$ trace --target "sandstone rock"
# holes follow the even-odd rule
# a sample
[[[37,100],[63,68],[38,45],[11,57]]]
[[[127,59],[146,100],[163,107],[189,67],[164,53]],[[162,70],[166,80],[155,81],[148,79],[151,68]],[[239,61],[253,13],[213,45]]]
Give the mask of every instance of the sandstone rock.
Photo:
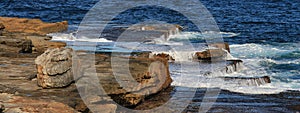
[[[72,113],[76,112],[74,109],[64,104],[58,102],[38,100],[31,99],[18,96],[13,96],[15,95],[2,93],[0,95],[2,105],[3,105],[5,109],[4,108],[3,112],[8,113],[22,113],[26,112],[35,113],[39,112],[40,113],[59,113]],[[6,99],[3,99],[4,98]]]
[[[88,72],[93,72],[94,69],[90,68],[84,64],[89,64],[94,65],[87,62],[81,65],[88,68],[84,70],[83,78],[79,79],[84,84],[95,83],[100,82],[101,85],[106,94],[110,96],[110,98],[122,106],[131,107],[135,106],[142,102],[148,97],[156,94],[164,89],[169,87],[172,81],[169,72],[168,61],[164,59],[160,58],[133,57],[110,56],[110,58],[107,58],[107,55],[96,55],[95,66],[97,74],[99,81],[95,79],[90,79],[85,77],[91,74]],[[89,94],[92,92],[98,92],[99,88],[96,84],[92,84],[93,87],[90,86],[87,88],[83,85],[81,89],[84,91],[84,95],[92,95],[96,93]],[[89,56],[86,57],[83,53],[82,55],[78,55],[78,57],[83,58],[89,58]],[[103,101],[107,103],[106,99],[101,101]],[[102,99],[106,97],[101,96]],[[105,58],[98,58],[103,57]],[[128,67],[125,66],[128,65]]]
[[[230,48],[228,43],[212,43],[214,44],[209,44],[209,46],[215,47],[220,49],[224,49],[228,51],[230,54]]]
[[[18,18],[1,17],[0,16],[0,21],[4,24],[5,28],[6,31],[11,32],[19,32],[32,34],[45,35],[49,33],[51,33],[65,31],[68,29],[68,22],[66,21],[54,23],[50,23],[42,22],[41,20],[37,19]]]
[[[2,45],[0,49],[0,51],[3,46],[3,49],[2,51],[6,51],[8,50],[9,52],[10,48],[11,47],[12,47],[10,52],[21,53],[30,53],[32,52],[32,48],[33,46],[31,40],[18,38],[17,38],[4,37],[0,38],[0,45]],[[16,48],[15,50],[11,50],[14,48]],[[5,48],[4,48],[6,45],[7,49]]]
[[[69,85],[74,81],[73,78],[72,74],[73,74],[71,69],[72,65],[72,54],[73,50],[69,48],[56,48],[52,49],[49,49],[44,53],[38,57],[36,58],[35,62],[37,65],[38,74],[37,75],[38,81],[38,85],[44,88],[51,88],[64,87]]]
[[[66,43],[62,42],[53,42],[48,40],[51,40],[47,37],[43,36],[25,36],[26,39],[31,40],[34,47],[34,51],[39,53],[43,53],[45,51],[49,48],[58,48],[65,47],[66,45]]]
[[[227,53],[221,49],[207,49],[207,50],[200,52],[196,52],[194,58],[200,60],[212,60],[212,59],[216,60],[221,59],[225,57],[226,57]]]

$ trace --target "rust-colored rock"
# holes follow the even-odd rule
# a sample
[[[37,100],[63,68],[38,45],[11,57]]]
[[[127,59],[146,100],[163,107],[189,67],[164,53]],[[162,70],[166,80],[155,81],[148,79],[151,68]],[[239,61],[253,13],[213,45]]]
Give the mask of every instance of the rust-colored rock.
[[[230,54],[230,48],[228,43],[216,43],[212,44],[209,44],[209,46],[215,47],[220,49],[224,49],[228,51]]]
[[[39,19],[35,19],[19,18],[1,17],[0,16],[0,21],[2,22],[5,27],[5,30],[9,32],[18,32],[25,33],[43,35],[47,35],[45,34],[51,33],[65,31],[68,29],[68,22],[66,21],[54,23],[48,23],[44,22]]]

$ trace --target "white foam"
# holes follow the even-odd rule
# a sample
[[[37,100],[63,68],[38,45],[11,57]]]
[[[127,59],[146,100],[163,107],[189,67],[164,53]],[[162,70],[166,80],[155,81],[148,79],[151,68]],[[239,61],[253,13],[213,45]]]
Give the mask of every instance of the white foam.
[[[92,39],[91,39],[87,37],[81,37],[79,38],[74,36],[75,33],[51,33],[46,35],[52,38],[51,40],[56,41],[79,41],[94,42],[113,42],[113,41],[105,39],[106,38]]]

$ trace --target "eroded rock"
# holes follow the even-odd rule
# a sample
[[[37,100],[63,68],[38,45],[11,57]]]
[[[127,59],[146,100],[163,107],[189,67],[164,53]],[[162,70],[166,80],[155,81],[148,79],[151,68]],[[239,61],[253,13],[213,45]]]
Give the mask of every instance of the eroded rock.
[[[72,67],[72,54],[73,50],[69,48],[55,48],[53,49],[49,49],[44,53],[36,58],[35,62],[37,66],[38,73],[37,75],[38,81],[38,85],[44,88],[51,88],[64,87],[69,85],[74,81],[73,79],[71,67]]]
[[[221,49],[207,49],[207,50],[200,52],[196,52],[194,58],[200,60],[213,60],[211,59],[215,60],[225,58],[227,54],[227,52]]]
[[[0,111],[2,110],[3,112],[12,113],[22,113],[26,112],[35,113],[39,112],[40,113],[59,113],[75,113],[76,111],[72,108],[62,103],[50,101],[42,100],[37,100],[11,95],[13,94],[0,93],[0,99],[2,104],[0,106]]]

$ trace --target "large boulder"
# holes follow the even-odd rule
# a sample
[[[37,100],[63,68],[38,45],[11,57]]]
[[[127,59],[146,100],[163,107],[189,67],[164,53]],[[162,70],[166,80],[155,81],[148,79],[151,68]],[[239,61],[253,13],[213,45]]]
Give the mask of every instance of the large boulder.
[[[0,21],[2,22],[5,27],[5,30],[9,32],[17,32],[33,34],[44,35],[51,33],[65,31],[68,29],[68,22],[66,21],[54,23],[48,23],[44,22],[39,19],[35,19],[19,18],[1,17],[0,16]]]
[[[37,70],[38,74],[37,75],[37,79],[38,85],[44,88],[54,88],[65,87],[71,84],[74,80],[73,81],[72,68],[71,70],[72,64],[72,56],[73,50],[69,48],[55,48],[53,49],[49,49],[44,53],[36,58],[35,62],[37,66]]]

